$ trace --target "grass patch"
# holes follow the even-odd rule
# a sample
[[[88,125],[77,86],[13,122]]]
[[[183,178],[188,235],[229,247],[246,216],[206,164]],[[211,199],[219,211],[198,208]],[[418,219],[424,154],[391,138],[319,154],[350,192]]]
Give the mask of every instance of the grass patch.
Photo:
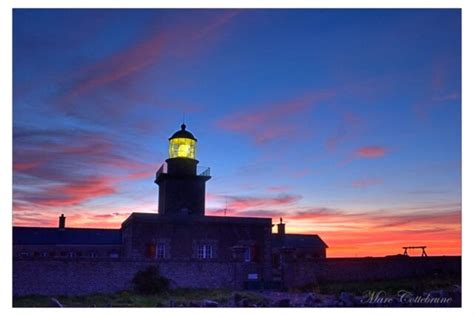
[[[232,299],[234,294],[238,293],[242,298],[246,298],[251,303],[255,303],[263,299],[258,293],[246,292],[236,292],[231,290],[221,289],[177,289],[167,291],[163,293],[151,295],[143,295],[125,291],[112,294],[96,294],[80,296],[55,296],[65,307],[161,307],[165,307],[169,306],[171,301],[177,306],[189,306],[189,302],[198,302],[205,299],[212,300],[224,305]],[[42,296],[35,295],[31,296],[13,297],[13,307],[49,307],[51,303],[51,296]]]

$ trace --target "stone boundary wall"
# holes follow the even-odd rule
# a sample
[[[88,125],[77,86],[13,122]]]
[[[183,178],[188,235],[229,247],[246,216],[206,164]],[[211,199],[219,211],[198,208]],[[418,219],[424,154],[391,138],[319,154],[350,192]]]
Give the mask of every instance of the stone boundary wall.
[[[330,258],[318,260],[317,262],[287,262],[284,264],[283,279],[287,287],[298,287],[318,281],[360,281],[383,280],[401,278],[411,278],[430,275],[437,273],[444,273],[456,275],[461,275],[461,256],[438,256],[436,257],[388,257],[348,258]]]
[[[35,294],[42,295],[82,295],[96,293],[110,293],[133,288],[131,282],[136,272],[156,263],[149,261],[105,260],[84,260],[44,259],[38,260],[24,259],[15,259],[13,263],[13,294],[19,296]],[[461,257],[430,257],[422,258],[418,257],[374,258],[336,258],[322,259],[311,262],[292,261],[283,263],[282,276],[285,286],[289,288],[301,286],[318,281],[355,281],[382,280],[425,276],[437,273],[461,274]],[[230,262],[169,261],[158,264],[161,274],[172,280],[172,285],[176,287],[205,288],[227,288],[242,289],[247,278],[248,273],[257,271],[263,276],[262,266]]]
[[[133,287],[131,282],[136,272],[156,263],[147,261],[79,260],[13,260],[13,295],[21,296],[34,294],[43,295],[79,295],[97,293],[110,293],[125,290],[129,290]],[[242,266],[235,263],[211,262],[174,262],[158,263],[161,274],[172,280],[172,286],[179,287],[210,288],[242,288],[245,274]]]

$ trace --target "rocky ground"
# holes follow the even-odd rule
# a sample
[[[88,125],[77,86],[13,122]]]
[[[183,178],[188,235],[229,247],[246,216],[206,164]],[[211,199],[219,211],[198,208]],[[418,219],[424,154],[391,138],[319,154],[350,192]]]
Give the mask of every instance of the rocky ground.
[[[104,295],[81,297],[60,297],[56,298],[48,297],[22,298],[14,298],[14,306],[38,306],[61,307],[135,307],[139,306],[156,307],[457,307],[461,306],[461,286],[452,286],[445,289],[416,293],[407,292],[387,294],[383,291],[374,292],[363,295],[355,295],[346,291],[331,295],[308,292],[278,292],[274,291],[252,292],[248,291],[234,292],[205,292],[196,294],[192,292],[180,293],[173,296],[152,296],[146,297],[124,292],[108,296]]]

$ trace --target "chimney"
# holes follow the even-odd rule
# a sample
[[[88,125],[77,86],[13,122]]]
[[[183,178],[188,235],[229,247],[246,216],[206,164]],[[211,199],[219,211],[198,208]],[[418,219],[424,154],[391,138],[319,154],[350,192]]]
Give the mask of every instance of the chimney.
[[[277,229],[278,235],[285,235],[285,225],[282,220],[282,218],[280,218],[280,222],[281,223],[277,224]]]
[[[60,218],[59,216],[59,228],[60,230],[64,230],[65,229],[65,225],[66,217],[65,218],[64,214],[61,214]]]

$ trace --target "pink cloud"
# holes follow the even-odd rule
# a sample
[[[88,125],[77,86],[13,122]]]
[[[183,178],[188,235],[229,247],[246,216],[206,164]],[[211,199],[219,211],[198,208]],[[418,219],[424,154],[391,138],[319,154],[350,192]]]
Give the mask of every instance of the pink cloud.
[[[131,181],[148,177],[153,179],[154,164],[137,160],[122,153],[122,148],[116,146],[112,139],[104,134],[98,135],[80,130],[36,130],[16,129],[14,133],[13,182],[14,211],[37,209],[49,206],[76,206],[84,202],[111,195],[116,193],[117,187],[124,181]],[[34,188],[34,191],[24,188]]]
[[[293,134],[299,131],[300,125],[290,120],[297,118],[304,110],[308,110],[318,102],[328,99],[335,94],[330,91],[321,91],[317,92],[311,92],[289,100],[254,106],[253,108],[258,108],[259,110],[248,112],[235,113],[217,121],[217,126],[226,130],[238,132],[250,136],[257,143],[263,143],[285,135]]]
[[[113,194],[116,190],[113,185],[113,181],[109,178],[105,177],[95,177],[87,180],[71,183],[49,186],[47,194],[35,195],[30,196],[29,201],[40,205],[49,206],[65,206],[76,205],[88,200]]]
[[[241,10],[225,10],[224,12],[216,16],[212,19],[203,27],[197,30],[192,36],[192,40],[200,40],[214,34],[218,31],[225,25],[229,23],[233,18],[242,12]]]
[[[78,96],[95,90],[113,83],[121,82],[122,88],[130,89],[130,82],[124,81],[127,77],[145,70],[161,62],[166,58],[183,54],[190,55],[195,53],[196,48],[203,49],[203,39],[208,46],[210,42],[209,37],[223,29],[240,11],[236,10],[226,10],[208,16],[204,21],[197,21],[190,20],[175,26],[163,28],[147,37],[141,39],[126,48],[95,63],[82,68],[66,77],[73,78],[58,104],[68,106],[71,100]],[[109,115],[118,107],[110,108]],[[134,92],[127,91],[127,97]]]
[[[355,152],[356,157],[364,158],[378,158],[386,155],[388,151],[385,147],[379,146],[366,146],[358,148]]]
[[[229,197],[228,207],[229,209],[240,210],[248,209],[258,207],[272,207],[292,204],[302,198],[300,196],[294,195],[283,194],[275,197]]]
[[[161,33],[156,35],[129,48],[129,49],[108,58],[90,68],[88,73],[69,93],[69,97],[74,97],[87,91],[107,84],[139,71],[152,64],[157,62],[162,53],[164,42],[164,37]]]
[[[13,170],[16,171],[25,171],[33,169],[39,166],[42,162],[43,161],[35,161],[31,162],[17,162],[13,164]]]
[[[453,102],[461,99],[461,92],[450,90],[447,85],[449,79],[451,67],[446,59],[442,60],[439,60],[435,62],[431,75],[431,86],[428,87],[424,97],[416,101],[413,106],[413,110],[420,119],[425,120],[428,118],[430,113],[437,109],[441,109],[443,105]]]

